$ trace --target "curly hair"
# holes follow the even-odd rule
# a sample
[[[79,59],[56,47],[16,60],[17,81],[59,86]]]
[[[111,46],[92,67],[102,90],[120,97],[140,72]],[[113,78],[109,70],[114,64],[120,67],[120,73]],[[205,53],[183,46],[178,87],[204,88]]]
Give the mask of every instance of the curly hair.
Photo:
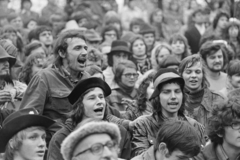
[[[101,34],[102,40],[103,43],[105,40],[105,33],[109,31],[115,31],[116,35],[117,35],[117,39],[119,39],[120,35],[119,36],[119,32],[115,26],[111,25],[106,25],[102,30]]]
[[[232,98],[227,101],[228,102],[222,103],[218,103],[220,104],[215,105],[212,111],[212,117],[210,118],[209,119],[207,130],[208,135],[210,139],[213,143],[215,145],[221,144],[223,143],[223,139],[225,132],[225,127],[227,126],[231,126],[232,123],[236,121],[239,121],[240,117],[240,102],[239,98]],[[219,136],[220,134],[221,136],[221,137]]]

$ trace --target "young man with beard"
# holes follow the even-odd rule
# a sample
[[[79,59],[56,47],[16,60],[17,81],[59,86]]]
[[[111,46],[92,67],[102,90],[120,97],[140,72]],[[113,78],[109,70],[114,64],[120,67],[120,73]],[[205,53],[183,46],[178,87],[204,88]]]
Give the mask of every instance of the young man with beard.
[[[32,79],[29,84],[24,96],[21,104],[20,109],[33,107],[37,109],[39,113],[48,117],[56,121],[57,125],[51,128],[53,133],[58,130],[65,121],[67,117],[66,113],[68,113],[72,110],[72,106],[68,101],[67,97],[70,93],[79,80],[90,76],[85,72],[84,72],[87,53],[87,47],[84,36],[76,30],[69,30],[59,35],[54,47],[54,52],[56,59],[53,65],[49,67],[38,72]]]
[[[206,78],[208,81],[210,85],[209,88],[214,91],[219,91],[225,87],[226,87],[227,74],[223,72],[222,73],[223,68],[227,62],[227,57],[223,50],[221,45],[225,45],[220,43],[215,43],[215,41],[209,41],[205,43],[204,43],[200,49],[200,54],[202,58],[205,63],[206,67]]]

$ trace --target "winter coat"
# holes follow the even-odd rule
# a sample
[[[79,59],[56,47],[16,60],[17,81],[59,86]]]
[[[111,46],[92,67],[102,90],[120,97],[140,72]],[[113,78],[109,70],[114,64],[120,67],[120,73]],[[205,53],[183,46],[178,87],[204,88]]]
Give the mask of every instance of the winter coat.
[[[61,144],[66,137],[74,130],[74,125],[73,127],[72,122],[69,118],[66,122],[65,126],[57,132],[55,133],[50,142],[47,156],[47,160],[64,160],[60,152]],[[130,136],[126,129],[123,127],[119,125],[119,127],[121,135],[121,139],[119,147],[120,151],[119,153],[119,157],[125,159],[129,159],[130,157],[131,151]]]
[[[143,116],[138,118],[136,121],[133,132],[133,136],[132,143],[133,151],[132,156],[136,156],[139,155],[145,151],[153,145],[156,139],[157,135],[158,132],[161,126],[161,125],[164,121],[163,119],[158,117],[156,114],[152,114],[152,115]],[[205,144],[204,133],[204,127],[199,123],[195,120],[189,117],[181,116],[179,116],[179,119],[182,120],[187,121],[192,125],[195,127],[199,134],[202,144]]]

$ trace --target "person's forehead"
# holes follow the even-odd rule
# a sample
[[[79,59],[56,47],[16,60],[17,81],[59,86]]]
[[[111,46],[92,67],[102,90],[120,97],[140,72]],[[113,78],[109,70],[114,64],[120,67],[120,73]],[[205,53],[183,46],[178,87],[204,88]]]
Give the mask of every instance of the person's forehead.
[[[136,72],[136,69],[132,68],[125,68],[124,71],[124,73],[129,73]]]
[[[217,50],[216,52],[206,55],[208,56],[212,56],[223,55],[223,53],[221,49]]]
[[[82,45],[86,46],[86,44],[85,40],[82,39],[77,37],[72,37],[74,38],[67,38],[66,41],[70,47],[70,45],[75,45],[73,46],[78,45]]]
[[[164,84],[162,89],[168,90],[169,89],[180,89],[179,83],[178,85],[177,82],[167,83],[166,81],[166,84]]]
[[[41,32],[40,35],[42,34],[51,33],[53,33],[49,30],[45,30]]]

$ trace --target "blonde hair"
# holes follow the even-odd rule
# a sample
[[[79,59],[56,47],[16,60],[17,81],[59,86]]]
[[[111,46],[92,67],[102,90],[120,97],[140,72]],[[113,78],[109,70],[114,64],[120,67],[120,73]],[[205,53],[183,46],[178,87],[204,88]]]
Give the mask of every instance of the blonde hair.
[[[20,150],[20,149],[22,145],[23,140],[26,139],[27,132],[30,132],[27,130],[32,129],[45,130],[44,127],[36,126],[38,127],[33,126],[35,127],[30,127],[22,130],[15,134],[9,141],[6,147],[5,153],[4,156],[4,160],[13,160],[15,152]],[[10,142],[11,140],[11,144]]]

